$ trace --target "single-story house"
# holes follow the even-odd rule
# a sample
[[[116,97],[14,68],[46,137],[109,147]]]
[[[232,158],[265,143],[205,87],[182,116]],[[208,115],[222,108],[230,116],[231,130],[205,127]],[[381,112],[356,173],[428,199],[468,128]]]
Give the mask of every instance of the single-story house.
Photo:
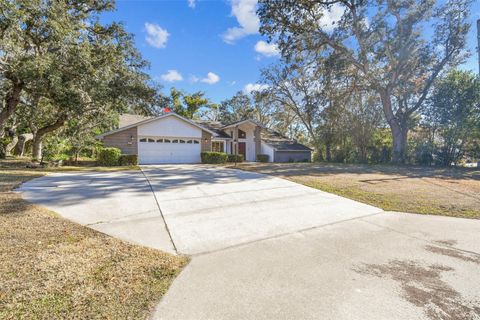
[[[138,154],[139,164],[180,163],[200,163],[200,153],[208,151],[224,152],[230,154],[242,154],[246,161],[256,161],[258,154],[267,154],[269,162],[311,161],[311,149],[297,142],[264,127],[252,120],[245,120],[229,124],[225,124],[215,121],[191,120],[172,112],[155,117],[144,117],[136,115],[122,115],[120,119],[119,128],[99,135],[97,139],[103,141],[105,146],[119,148],[125,154]]]

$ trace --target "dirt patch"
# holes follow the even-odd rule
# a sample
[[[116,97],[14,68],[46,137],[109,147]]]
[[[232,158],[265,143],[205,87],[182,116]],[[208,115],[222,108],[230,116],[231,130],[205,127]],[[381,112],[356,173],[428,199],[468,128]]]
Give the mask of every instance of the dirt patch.
[[[433,319],[451,320],[472,319],[480,316],[480,308],[477,303],[469,301],[465,301],[459,293],[441,279],[441,273],[453,271],[450,267],[436,264],[427,266],[423,266],[414,261],[407,261],[393,260],[386,264],[367,264],[353,269],[361,274],[383,278],[388,277],[399,283],[403,292],[403,297],[409,302],[423,309],[428,318]]]
[[[187,257],[179,257],[155,250],[126,243],[63,219],[43,208],[24,201],[18,193],[10,192],[12,188],[29,179],[43,175],[39,171],[15,168],[14,170],[0,170],[0,319],[137,319],[146,318],[179,272],[188,261]]]
[[[285,164],[241,164],[238,168],[277,176],[318,189],[336,194],[375,206],[388,211],[394,211],[442,215],[480,219],[480,170],[476,169],[442,168],[377,165],[357,165],[318,163],[287,163]]]
[[[448,248],[447,248],[428,245],[424,248],[428,251],[438,254],[451,257],[462,260],[468,262],[472,262],[478,264],[480,264],[480,255],[473,253],[468,253],[466,252]]]

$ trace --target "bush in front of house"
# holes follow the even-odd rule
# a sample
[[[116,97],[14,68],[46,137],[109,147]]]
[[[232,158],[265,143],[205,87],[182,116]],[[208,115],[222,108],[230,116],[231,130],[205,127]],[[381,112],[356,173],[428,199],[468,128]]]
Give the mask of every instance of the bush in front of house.
[[[243,155],[241,154],[236,155],[236,156],[233,154],[229,154],[227,155],[228,159],[227,157],[227,162],[235,162],[235,157],[237,158],[236,161],[237,162],[243,162],[244,160]]]
[[[201,159],[202,163],[209,164],[221,164],[226,162],[228,157],[226,153],[220,152],[202,152],[201,155]]]
[[[101,166],[115,166],[119,165],[119,162],[121,154],[121,150],[117,148],[113,147],[108,147],[106,148],[102,148],[98,150],[97,157],[97,164]]]
[[[119,159],[119,162],[120,166],[134,166],[138,165],[138,156],[135,154],[122,154]]]
[[[258,154],[257,157],[257,161],[262,162],[268,162],[269,160],[269,155],[267,154]]]

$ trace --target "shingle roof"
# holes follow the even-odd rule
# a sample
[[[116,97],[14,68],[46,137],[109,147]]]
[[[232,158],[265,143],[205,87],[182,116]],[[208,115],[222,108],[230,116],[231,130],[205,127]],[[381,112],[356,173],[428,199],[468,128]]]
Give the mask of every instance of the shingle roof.
[[[230,138],[230,136],[224,132],[221,128],[224,127],[224,124],[218,121],[195,120],[194,120],[193,121],[201,126],[206,128],[217,133],[219,137],[228,138]]]
[[[125,127],[151,118],[153,117],[141,116],[143,115],[129,114],[121,114],[119,118],[119,128]]]
[[[261,131],[261,137],[262,141],[273,147],[276,151],[310,151],[312,150],[308,147],[284,136],[279,133],[269,129],[263,128]]]

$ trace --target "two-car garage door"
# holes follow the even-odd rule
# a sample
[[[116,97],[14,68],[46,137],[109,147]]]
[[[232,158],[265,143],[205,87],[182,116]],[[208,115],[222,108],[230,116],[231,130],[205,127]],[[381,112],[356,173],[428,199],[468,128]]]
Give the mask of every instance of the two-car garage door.
[[[139,164],[177,163],[200,163],[200,158],[201,148],[200,139],[185,138],[157,137],[143,137],[139,139],[138,146]]]

